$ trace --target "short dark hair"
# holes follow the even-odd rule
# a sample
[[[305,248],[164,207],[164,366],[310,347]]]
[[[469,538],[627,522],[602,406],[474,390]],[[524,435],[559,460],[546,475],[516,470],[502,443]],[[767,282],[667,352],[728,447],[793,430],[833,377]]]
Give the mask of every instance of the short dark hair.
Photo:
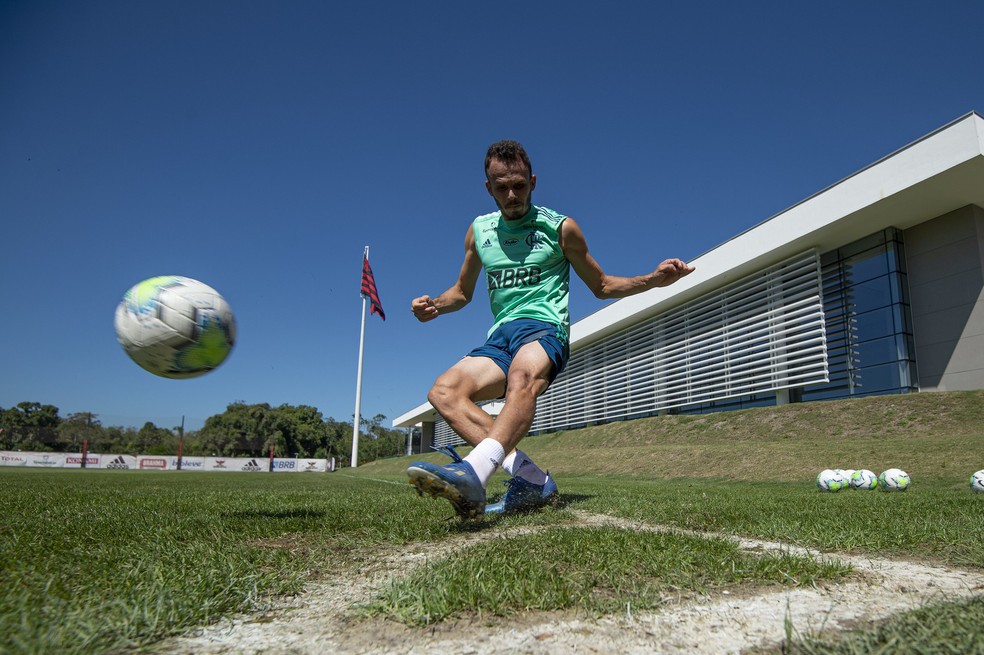
[[[529,174],[532,174],[532,168],[530,160],[525,150],[521,144],[512,140],[500,140],[489,147],[484,162],[486,177],[488,176],[488,171],[490,163],[494,159],[506,162],[520,162],[525,165]]]

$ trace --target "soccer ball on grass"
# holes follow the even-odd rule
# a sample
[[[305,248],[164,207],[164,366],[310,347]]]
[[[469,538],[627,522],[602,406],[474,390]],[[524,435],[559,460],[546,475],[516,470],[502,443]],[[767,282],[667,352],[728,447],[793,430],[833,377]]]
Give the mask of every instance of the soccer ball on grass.
[[[876,489],[878,485],[878,476],[870,470],[864,469],[860,469],[853,472],[850,479],[850,485],[853,489],[862,490],[869,490]]]
[[[841,473],[837,470],[825,469],[818,474],[816,481],[817,488],[821,491],[828,492],[836,492],[846,487],[847,482]]]
[[[117,338],[124,350],[139,366],[156,375],[168,378],[189,378],[199,376],[217,367],[226,359],[234,344],[236,336],[236,325],[232,311],[225,299],[215,290],[202,282],[182,276],[160,276],[144,280],[128,290],[116,310],[114,324]]]
[[[896,491],[906,491],[911,483],[910,477],[905,471],[895,468],[891,468],[884,471],[879,475],[878,484],[879,488],[883,491],[891,492]]]
[[[978,493],[984,493],[984,469],[974,472],[970,477],[970,487],[973,492]]]
[[[837,468],[836,470],[840,471],[842,475],[845,479],[845,488],[850,489],[854,489],[851,485],[851,479],[856,470],[854,469],[845,469],[841,470]]]

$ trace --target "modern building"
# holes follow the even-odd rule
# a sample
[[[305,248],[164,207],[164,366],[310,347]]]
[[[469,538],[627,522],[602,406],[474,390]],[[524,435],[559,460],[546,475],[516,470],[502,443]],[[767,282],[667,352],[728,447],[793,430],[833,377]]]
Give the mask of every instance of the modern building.
[[[666,413],[700,413],[795,402],[885,394],[984,388],[984,117],[973,111],[692,260],[699,272],[673,285],[616,301],[571,326],[571,358],[567,368],[540,399],[531,432],[535,434]],[[392,421],[394,427],[420,426],[422,447],[461,442],[427,402]],[[494,415],[498,407],[494,402],[484,407]]]

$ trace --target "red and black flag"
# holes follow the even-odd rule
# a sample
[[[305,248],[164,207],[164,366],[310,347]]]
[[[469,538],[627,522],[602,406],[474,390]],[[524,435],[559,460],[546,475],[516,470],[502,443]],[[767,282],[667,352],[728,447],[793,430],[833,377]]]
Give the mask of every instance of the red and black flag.
[[[370,299],[370,314],[379,314],[381,318],[385,321],[385,314],[381,304],[375,282],[373,273],[370,266],[367,253],[364,253],[363,268],[361,286],[361,295]]]

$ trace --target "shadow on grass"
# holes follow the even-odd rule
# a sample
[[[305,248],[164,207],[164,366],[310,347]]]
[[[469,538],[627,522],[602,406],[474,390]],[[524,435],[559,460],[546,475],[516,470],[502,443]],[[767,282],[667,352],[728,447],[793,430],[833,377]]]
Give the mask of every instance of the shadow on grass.
[[[477,533],[494,528],[505,518],[520,516],[533,516],[542,511],[549,511],[551,508],[537,508],[526,511],[511,512],[507,515],[497,514],[486,514],[478,520],[466,519],[455,516],[451,516],[446,519],[448,532],[467,533]],[[558,500],[552,509],[559,510],[578,505],[594,497],[590,494],[565,494],[559,494]],[[499,499],[493,499],[489,504],[495,502]]]
[[[274,519],[283,520],[306,519],[319,519],[327,516],[324,511],[301,508],[300,509],[272,511],[268,510],[256,510],[240,511],[221,514],[224,518],[247,519]]]
[[[556,508],[566,508],[570,506],[575,506],[588,500],[594,497],[594,495],[588,494],[569,494],[565,493],[560,495]]]

